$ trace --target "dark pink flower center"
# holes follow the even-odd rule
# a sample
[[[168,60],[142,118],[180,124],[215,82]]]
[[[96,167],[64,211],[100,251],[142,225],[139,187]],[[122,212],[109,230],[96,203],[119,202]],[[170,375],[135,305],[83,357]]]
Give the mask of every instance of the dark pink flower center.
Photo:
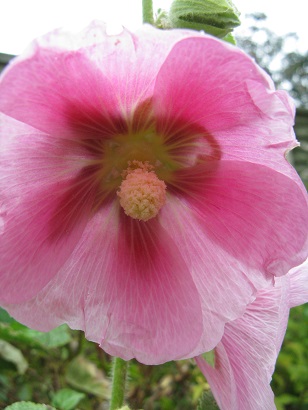
[[[170,119],[161,114],[157,114],[152,100],[146,100],[125,116],[106,116],[97,111],[89,112],[81,111],[75,107],[68,112],[70,126],[76,138],[73,143],[84,151],[85,163],[82,174],[78,175],[76,183],[81,187],[83,185],[80,179],[86,176],[85,183],[89,190],[89,183],[94,192],[94,200],[93,211],[96,212],[106,201],[118,199],[125,213],[133,218],[145,221],[156,216],[165,202],[166,188],[170,193],[186,194],[196,191],[202,179],[206,178],[206,169],[212,169],[216,166],[221,155],[220,148],[214,138],[202,127],[181,119]],[[132,168],[132,164],[139,165]]]

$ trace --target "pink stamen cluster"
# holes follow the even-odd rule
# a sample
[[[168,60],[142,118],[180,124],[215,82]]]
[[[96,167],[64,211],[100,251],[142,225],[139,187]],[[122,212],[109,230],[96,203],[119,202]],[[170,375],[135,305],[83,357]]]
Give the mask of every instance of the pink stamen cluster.
[[[126,215],[139,220],[146,221],[156,216],[166,201],[166,185],[163,181],[158,179],[151,165],[147,163],[143,163],[139,161],[134,161],[130,163],[128,169],[123,174],[124,178],[117,193],[120,199],[120,203]]]

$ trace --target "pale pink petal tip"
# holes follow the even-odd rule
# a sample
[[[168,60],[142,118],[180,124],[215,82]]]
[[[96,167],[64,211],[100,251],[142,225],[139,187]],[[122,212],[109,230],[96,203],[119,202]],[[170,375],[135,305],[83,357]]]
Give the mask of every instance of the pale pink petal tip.
[[[215,349],[215,365],[211,366],[201,355],[195,360],[207,379],[219,406],[223,410],[257,410],[261,409],[270,410],[276,409],[274,402],[274,396],[270,386],[271,377],[280,348],[280,333],[285,333],[289,310],[287,306],[289,295],[289,283],[288,278],[278,279],[275,286],[259,292],[255,301],[247,308],[246,312],[241,318],[227,324],[225,328],[224,336]]]
[[[289,273],[291,286],[290,291],[290,307],[294,307],[303,304],[308,303],[308,258],[304,263],[299,266],[292,269]]]

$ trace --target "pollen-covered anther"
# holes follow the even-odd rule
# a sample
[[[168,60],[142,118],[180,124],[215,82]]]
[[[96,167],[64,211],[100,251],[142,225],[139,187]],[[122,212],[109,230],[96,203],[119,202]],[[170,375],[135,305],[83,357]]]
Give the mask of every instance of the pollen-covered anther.
[[[151,170],[152,167],[143,165],[140,167],[133,169],[129,167],[123,174],[125,177],[122,182],[117,193],[120,199],[120,203],[126,215],[139,220],[146,221],[152,218],[154,218],[165,203],[166,199],[166,184],[156,176],[155,172]]]

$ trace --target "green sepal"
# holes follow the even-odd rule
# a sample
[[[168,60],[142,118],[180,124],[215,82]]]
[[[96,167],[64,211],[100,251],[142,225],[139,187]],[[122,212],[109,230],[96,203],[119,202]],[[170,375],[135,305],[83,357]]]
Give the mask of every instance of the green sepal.
[[[155,23],[154,25],[158,28],[163,29],[168,29],[172,28],[167,11],[166,11],[162,9],[158,9],[156,16]]]
[[[233,45],[236,45],[236,40],[232,33],[229,33],[228,35],[222,38],[222,40],[223,40]]]
[[[239,12],[230,0],[173,0],[169,14],[169,18],[172,28],[187,28],[197,30],[202,30],[217,37],[222,38],[226,36],[236,27],[240,25]]]

